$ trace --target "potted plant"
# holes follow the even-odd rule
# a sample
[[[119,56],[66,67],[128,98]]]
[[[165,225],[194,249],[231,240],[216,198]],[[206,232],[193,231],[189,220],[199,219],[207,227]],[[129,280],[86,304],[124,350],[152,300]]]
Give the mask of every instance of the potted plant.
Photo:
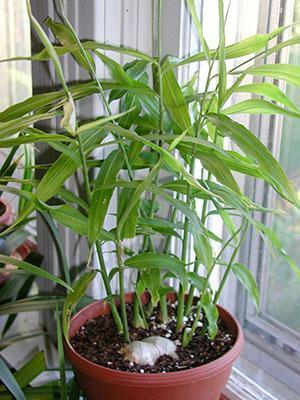
[[[17,224],[37,210],[88,240],[89,250],[87,270],[73,285],[66,298],[63,314],[63,326],[66,354],[73,366],[77,382],[89,399],[182,399],[187,396],[191,399],[217,400],[230,374],[232,364],[242,351],[243,335],[236,319],[217,303],[230,273],[234,273],[246,288],[258,308],[259,296],[255,281],[247,267],[237,262],[236,257],[250,225],[299,272],[283,250],[274,232],[254,218],[254,212],[273,212],[253,202],[240,188],[235,177],[236,172],[266,182],[284,199],[299,208],[299,198],[280,165],[265,145],[250,131],[228,115],[240,113],[257,114],[282,114],[299,119],[300,110],[275,84],[265,82],[243,85],[245,76],[270,77],[299,85],[299,67],[281,64],[258,64],[267,56],[299,42],[299,37],[276,43],[285,27],[265,35],[256,35],[229,46],[225,42],[225,21],[223,1],[219,0],[219,45],[217,49],[209,49],[202,32],[201,24],[197,17],[193,0],[186,1],[198,33],[202,52],[186,58],[162,57],[160,27],[158,31],[158,54],[152,57],[137,50],[97,42],[93,40],[81,41],[68,20],[60,3],[60,23],[47,18],[46,23],[59,43],[54,47],[35,18],[27,1],[32,26],[45,48],[28,59],[38,61],[52,60],[62,88],[30,99],[1,113],[0,118],[8,118],[1,126],[6,133],[0,137],[2,145],[12,146],[16,122],[22,131],[17,143],[45,142],[59,152],[57,160],[50,166],[45,166],[45,173],[30,191],[31,202],[18,219]],[[201,62],[209,66],[204,90],[198,93],[194,79],[181,86],[176,77],[176,69],[193,62]],[[107,297],[82,309],[71,320],[72,312],[96,275],[102,278]],[[95,93],[106,113],[91,121],[80,121],[76,114],[76,102]],[[91,76],[87,81],[70,85],[65,81],[59,58],[67,53]],[[47,132],[28,127],[39,120],[61,117],[59,132]],[[219,215],[227,232],[225,240],[209,230],[207,222],[212,215]],[[81,172],[85,196],[64,188],[65,180]],[[113,193],[116,193],[115,227],[109,231],[104,228]],[[104,54],[105,49],[132,56],[133,61],[123,66]],[[94,57],[99,58],[111,72],[111,80],[103,80],[96,75]],[[236,92],[247,92],[262,96],[228,106],[228,102]],[[103,248],[108,242],[113,246],[116,265],[106,265]],[[210,278],[215,268],[222,268],[222,278],[216,291],[210,287]],[[130,269],[133,292],[126,293],[124,274]],[[174,254],[170,249],[171,240],[179,241],[181,252]],[[229,151],[224,142],[228,137],[241,151]],[[126,240],[143,238],[137,252]],[[102,160],[94,151],[104,146],[109,154]],[[237,59],[237,67],[228,71],[226,59]],[[120,112],[113,115],[111,108],[112,101],[118,101]],[[163,206],[169,210],[168,217],[162,217],[158,209]],[[213,249],[213,242],[221,243],[221,249],[217,255]],[[118,278],[118,289],[114,292],[111,281]],[[226,82],[229,74],[235,78],[232,86]],[[231,253],[228,261],[222,257],[226,249]],[[99,268],[94,266],[93,254],[98,258]],[[161,1],[158,1],[158,15],[160,26]],[[191,262],[188,254],[193,243]],[[239,62],[239,57],[247,57],[246,61]],[[28,195],[26,190],[18,195]]]

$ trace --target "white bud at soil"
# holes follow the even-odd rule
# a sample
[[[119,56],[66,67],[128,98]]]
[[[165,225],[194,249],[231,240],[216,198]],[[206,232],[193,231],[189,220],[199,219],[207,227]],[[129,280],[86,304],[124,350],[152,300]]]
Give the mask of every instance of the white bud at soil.
[[[176,353],[176,344],[172,340],[158,336],[152,336],[148,337],[142,341],[135,341],[125,345],[119,352],[124,355],[124,359],[137,364],[146,365],[154,365],[158,358],[163,355],[168,355],[175,359],[179,359]]]

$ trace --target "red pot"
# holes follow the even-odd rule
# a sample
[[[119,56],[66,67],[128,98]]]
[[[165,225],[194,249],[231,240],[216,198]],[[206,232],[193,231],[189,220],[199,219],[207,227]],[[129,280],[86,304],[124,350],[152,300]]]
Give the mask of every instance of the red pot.
[[[73,367],[77,382],[89,400],[208,400],[219,400],[222,391],[228,380],[234,362],[241,353],[244,340],[241,328],[237,320],[222,307],[218,307],[220,314],[237,337],[235,344],[225,355],[205,365],[188,370],[177,372],[150,374],[143,374],[113,370],[93,363],[80,356],[69,343],[65,343],[65,353]],[[109,306],[100,300],[80,310],[72,319],[69,331],[69,337],[74,336],[79,330],[81,326],[89,320],[110,313]],[[126,302],[130,304],[133,300],[133,294],[126,294]]]
[[[10,204],[1,198],[0,201],[0,202],[4,208],[5,206],[5,210],[0,216],[0,230],[1,228],[1,227],[10,225],[12,222],[12,209]]]

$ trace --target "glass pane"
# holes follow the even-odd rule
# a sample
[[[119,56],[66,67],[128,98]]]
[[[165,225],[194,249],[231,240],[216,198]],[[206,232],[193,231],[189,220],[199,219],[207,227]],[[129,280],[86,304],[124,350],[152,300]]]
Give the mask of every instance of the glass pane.
[[[0,0],[0,60],[19,56],[26,56],[30,55],[30,25],[27,13],[25,0]],[[12,104],[23,100],[30,96],[32,87],[31,78],[31,66],[29,61],[20,61],[16,62],[10,62],[0,63],[0,94],[0,112]]]
[[[266,312],[271,316],[300,333],[300,313],[295,311],[295,306],[300,304],[300,282],[287,264],[280,257],[272,258],[271,256],[268,277],[268,284]],[[294,183],[300,194],[300,119],[284,118],[281,141],[280,160],[289,177]],[[286,202],[277,199],[276,208],[283,209],[287,215],[274,218],[274,228],[282,241],[284,249],[292,256],[298,266],[300,266],[300,210],[295,209]],[[299,88],[287,86],[287,94],[300,109],[300,92]],[[300,65],[300,46],[298,45],[291,48],[289,63],[295,65]],[[296,0],[294,15],[294,21],[300,23],[300,0]],[[299,35],[300,29],[299,25],[295,27],[295,33]]]

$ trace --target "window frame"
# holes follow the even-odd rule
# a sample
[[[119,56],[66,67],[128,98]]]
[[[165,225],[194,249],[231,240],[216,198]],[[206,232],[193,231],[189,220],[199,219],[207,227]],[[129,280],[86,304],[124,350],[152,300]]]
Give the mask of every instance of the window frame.
[[[239,255],[239,261],[248,266],[257,281],[259,288],[262,293],[261,300],[262,310],[257,314],[254,306],[243,288],[239,283],[231,282],[223,298],[242,324],[245,336],[245,348],[241,360],[245,359],[259,365],[259,369],[266,371],[271,376],[284,384],[292,390],[300,394],[299,380],[300,368],[300,334],[266,314],[264,307],[266,300],[266,288],[269,263],[269,255],[266,246],[261,238],[255,234],[253,227],[249,232]],[[283,116],[252,116],[250,120],[249,127],[268,147],[276,157],[279,157]],[[261,1],[264,12],[260,13],[259,27],[263,31],[271,31],[279,26],[291,23],[294,7],[294,0],[271,0],[266,2]],[[275,192],[264,183],[246,178],[244,184],[246,194],[256,202],[266,207],[272,207],[275,199]],[[257,213],[256,218],[270,227],[273,217],[269,214],[261,216]],[[286,49],[277,57],[272,58],[278,62],[288,62],[289,51]],[[283,89],[285,85],[280,83],[279,87]]]

